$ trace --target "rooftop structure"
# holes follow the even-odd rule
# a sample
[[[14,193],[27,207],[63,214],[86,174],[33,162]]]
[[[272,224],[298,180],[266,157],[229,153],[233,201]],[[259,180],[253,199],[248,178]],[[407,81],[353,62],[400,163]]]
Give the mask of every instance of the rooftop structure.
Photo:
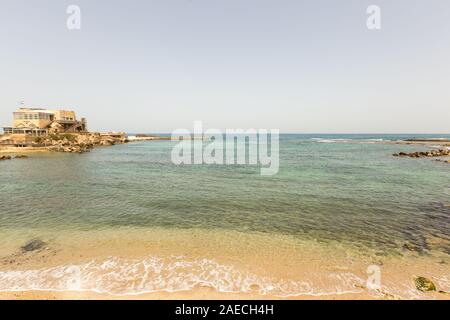
[[[42,136],[51,133],[68,133],[87,132],[87,123],[85,118],[77,119],[74,111],[64,110],[52,110],[37,108],[20,108],[15,112],[13,114],[13,127],[3,127],[5,134],[27,134],[37,136]]]

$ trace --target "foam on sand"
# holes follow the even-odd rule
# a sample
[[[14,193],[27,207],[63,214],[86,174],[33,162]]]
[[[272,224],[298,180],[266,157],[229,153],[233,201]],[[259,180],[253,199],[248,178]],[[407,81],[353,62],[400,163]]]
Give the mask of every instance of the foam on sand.
[[[0,292],[23,291],[87,291],[117,295],[134,295],[157,292],[173,292],[194,290],[201,287],[212,288],[218,292],[231,293],[250,293],[280,297],[307,295],[317,296],[326,295],[335,295],[351,293],[358,293],[362,291],[357,285],[361,285],[364,281],[351,273],[331,273],[326,282],[334,284],[325,291],[314,287],[307,281],[279,280],[239,271],[233,266],[220,264],[213,260],[205,259],[188,261],[181,257],[174,257],[167,259],[152,256],[142,260],[127,259],[114,257],[101,261],[95,260],[82,264],[70,264],[44,269],[12,271],[0,271]]]

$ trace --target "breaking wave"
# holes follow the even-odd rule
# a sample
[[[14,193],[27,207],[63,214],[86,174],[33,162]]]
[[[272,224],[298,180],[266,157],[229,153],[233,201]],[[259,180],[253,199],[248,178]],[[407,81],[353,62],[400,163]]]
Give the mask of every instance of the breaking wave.
[[[311,138],[311,140],[313,140],[319,143],[333,143],[340,142],[342,143],[354,141],[351,139],[337,139],[339,138],[334,139],[316,138]]]
[[[381,138],[373,138],[361,139],[341,138],[312,138],[310,139],[318,143],[372,143],[381,142],[385,140]]]
[[[87,291],[117,295],[134,295],[146,293],[187,291],[203,287],[214,289],[219,292],[234,293],[251,293],[283,297],[305,295],[331,295],[362,292],[355,286],[363,284],[363,280],[350,273],[341,273],[331,274],[324,282],[332,285],[326,290],[314,288],[308,281],[279,280],[238,271],[235,267],[220,264],[213,260],[205,259],[190,261],[185,260],[181,257],[176,257],[169,259],[164,259],[157,257],[150,257],[143,260],[112,258],[102,261],[93,260],[87,263],[65,265],[44,269],[13,271],[0,271],[0,291],[30,291],[34,290],[57,291]]]

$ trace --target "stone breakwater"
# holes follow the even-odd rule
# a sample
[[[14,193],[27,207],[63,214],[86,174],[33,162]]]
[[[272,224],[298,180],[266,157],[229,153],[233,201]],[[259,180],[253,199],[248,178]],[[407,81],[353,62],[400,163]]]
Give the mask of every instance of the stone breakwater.
[[[394,153],[393,156],[400,157],[409,157],[413,158],[430,157],[438,157],[449,156],[450,154],[450,150],[448,149],[441,149],[437,150],[433,150],[421,152],[405,153],[406,152]]]
[[[7,155],[8,156],[0,156],[0,161],[6,160],[17,159],[25,159],[29,157],[24,155],[11,156]]]
[[[58,152],[81,153],[88,152],[96,146],[110,146],[118,144],[127,143],[128,141],[125,134],[110,134],[91,133],[87,134],[53,134],[43,137],[39,137],[35,139],[36,144],[43,146],[50,151]]]

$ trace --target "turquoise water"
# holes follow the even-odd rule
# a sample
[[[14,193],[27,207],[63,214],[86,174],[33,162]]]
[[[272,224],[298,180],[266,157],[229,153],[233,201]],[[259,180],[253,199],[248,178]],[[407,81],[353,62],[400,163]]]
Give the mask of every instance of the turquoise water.
[[[321,241],[339,241],[363,250],[370,248],[386,253],[400,252],[405,241],[424,251],[430,250],[426,239],[433,237],[448,241],[450,237],[450,165],[427,159],[393,158],[392,153],[402,151],[412,152],[427,149],[421,146],[395,145],[375,143],[379,139],[397,139],[420,136],[358,135],[282,135],[280,142],[280,170],[276,176],[261,176],[259,167],[242,165],[173,165],[169,155],[175,143],[168,141],[141,142],[96,149],[88,154],[33,154],[29,160],[0,161],[0,230],[9,231],[16,229],[43,229],[51,231],[72,230],[94,230],[127,227],[144,227],[217,229],[292,235],[301,239],[315,239]],[[442,245],[438,250],[450,255],[450,248]]]

